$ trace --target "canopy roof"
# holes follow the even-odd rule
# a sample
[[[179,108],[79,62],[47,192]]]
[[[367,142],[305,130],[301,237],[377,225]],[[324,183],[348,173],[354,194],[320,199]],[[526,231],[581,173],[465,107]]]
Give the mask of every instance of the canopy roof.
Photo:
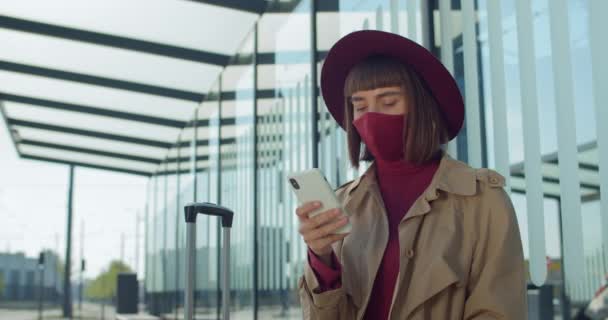
[[[283,17],[293,11],[298,1],[232,0],[187,1],[173,0],[92,1],[64,0],[43,3],[34,0],[2,1],[0,16],[0,39],[3,44],[0,53],[0,109],[20,157],[144,175],[152,175],[176,142],[179,135],[222,71],[228,66],[238,71],[239,64],[248,64],[252,60],[237,61],[233,57],[257,21],[264,30],[276,30],[284,21]],[[258,98],[274,97],[273,83],[275,52],[274,33],[267,31],[259,43],[258,62],[260,69]],[[237,96],[229,80],[222,87],[222,98],[228,105]],[[336,11],[337,1],[329,1],[321,5],[320,11]],[[280,52],[297,57],[311,53],[296,46],[290,52]],[[222,125],[234,125],[234,119],[222,119]],[[200,119],[199,125],[205,125],[204,119]]]

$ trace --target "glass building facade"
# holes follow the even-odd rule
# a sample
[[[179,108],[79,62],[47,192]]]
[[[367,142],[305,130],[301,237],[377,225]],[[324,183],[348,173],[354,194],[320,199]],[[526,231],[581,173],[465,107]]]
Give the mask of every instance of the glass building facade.
[[[297,231],[296,202],[285,180],[289,173],[314,167],[320,168],[334,188],[362,174],[349,166],[345,135],[326,110],[318,88],[320,69],[326,52],[343,34],[362,29],[376,29],[397,33],[419,42],[437,55],[456,78],[466,101],[466,125],[456,140],[445,147],[451,155],[476,167],[491,167],[505,176],[518,216],[530,277],[530,292],[547,285],[552,287],[556,313],[590,300],[608,272],[608,175],[600,169],[608,167],[608,129],[600,124],[608,120],[607,75],[606,65],[607,45],[600,33],[608,27],[601,15],[608,11],[604,0],[503,0],[443,0],[427,1],[407,0],[325,1],[305,0],[280,2],[282,11],[261,15],[212,86],[149,181],[146,218],[145,273],[146,304],[151,313],[182,318],[184,303],[185,237],[184,204],[194,201],[212,201],[235,210],[231,244],[230,287],[232,312],[242,319],[300,319],[296,281],[302,273],[307,250]],[[216,219],[203,216],[197,222],[195,313],[200,319],[220,312],[220,227]]]

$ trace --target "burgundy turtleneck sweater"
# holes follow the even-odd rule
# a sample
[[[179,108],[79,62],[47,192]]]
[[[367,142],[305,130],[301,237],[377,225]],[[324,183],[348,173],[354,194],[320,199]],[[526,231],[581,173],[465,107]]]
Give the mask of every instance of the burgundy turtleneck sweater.
[[[364,319],[388,319],[400,263],[398,225],[413,204],[429,185],[439,165],[439,159],[427,164],[418,166],[405,162],[388,162],[376,161],[376,174],[380,190],[386,211],[389,229],[388,241],[376,276]],[[308,255],[310,264],[317,277],[322,291],[332,290],[341,286],[341,266],[336,257],[332,256],[332,266],[325,265],[310,249]]]

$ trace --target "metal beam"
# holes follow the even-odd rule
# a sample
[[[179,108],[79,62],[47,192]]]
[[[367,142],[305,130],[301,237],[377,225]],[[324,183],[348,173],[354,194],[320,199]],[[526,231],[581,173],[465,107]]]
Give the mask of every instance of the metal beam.
[[[220,141],[221,144],[232,144],[236,143],[236,138],[222,138]],[[196,146],[208,146],[209,144],[209,140],[207,139],[198,139],[200,140],[196,140]],[[186,147],[190,147],[191,145],[191,140],[184,140],[186,141],[182,141],[177,144],[177,147],[181,148]]]
[[[15,152],[19,155],[20,155],[20,151],[17,144],[18,137],[15,137],[16,133],[17,134],[9,124],[9,122],[8,118],[4,109],[4,106],[2,100],[0,100],[0,115],[4,121],[7,132],[13,144],[14,149],[15,147]]]
[[[187,91],[133,82],[101,77],[80,73],[71,72],[55,69],[23,64],[0,60],[0,70],[43,77],[53,79],[76,82],[116,89],[165,97],[172,98],[199,103],[204,100],[209,101],[217,101],[218,97]],[[263,89],[258,92],[258,97],[263,98],[275,98],[275,89]],[[222,93],[222,99],[227,100],[236,100],[237,94],[242,93],[235,91],[226,91]],[[274,56],[267,59],[274,61]],[[243,99],[248,98],[244,95]],[[244,90],[243,94],[247,94]]]
[[[254,114],[252,126],[254,141],[250,156],[253,156],[253,165],[252,184],[254,192],[252,201],[253,221],[253,266],[252,270],[253,300],[253,320],[258,320],[259,300],[260,289],[259,268],[260,261],[259,256],[260,248],[259,230],[260,224],[259,211],[259,202],[258,195],[262,193],[258,188],[259,183],[259,173],[258,145],[255,140],[259,133],[259,129],[258,125],[259,121],[258,92],[258,72],[259,28],[258,22],[256,22],[253,29],[253,72],[252,76],[253,84],[253,116]]]
[[[222,118],[220,121],[220,126],[235,125],[237,122],[237,118]],[[210,120],[208,119],[201,119],[196,121],[196,126],[199,127],[205,127],[210,125]],[[240,117],[239,119],[243,120],[243,119],[247,117]]]
[[[595,164],[586,163],[582,162],[579,162],[578,167],[579,165],[579,169],[584,170],[593,171],[597,173],[599,170],[599,166]],[[555,165],[558,165],[558,161],[557,159],[553,159],[547,162],[553,164]]]
[[[310,51],[289,50],[291,51],[265,52],[258,53],[258,65],[271,65],[280,63],[283,64],[309,64],[311,58]],[[230,60],[229,65],[247,65],[252,64],[252,60],[251,55],[239,55],[234,57]],[[317,62],[324,60],[328,53],[328,51],[317,51],[315,55]],[[281,61],[277,61],[277,55],[281,55]]]
[[[251,56],[234,56],[193,49],[155,42],[96,32],[66,27],[45,23],[0,15],[0,28],[8,29],[75,41],[151,54],[223,67],[229,65],[246,65],[251,64]],[[167,88],[143,85],[124,81],[118,85],[135,87],[139,90],[155,91],[159,88],[167,94],[175,95],[189,100],[199,93],[177,90],[172,92]],[[305,51],[288,51],[279,53],[283,57],[287,57],[287,61],[292,64],[307,63],[309,58]],[[260,53],[259,64],[275,64],[277,52]],[[85,78],[90,82],[102,82],[116,85],[116,83],[106,81],[100,77],[96,78]],[[327,55],[327,51],[317,52],[317,59],[322,59]],[[72,77],[79,74],[67,72],[66,74],[61,74],[62,77]],[[28,72],[44,73],[52,69],[45,70],[28,70]],[[21,69],[18,63],[17,65],[5,67]]]
[[[179,157],[175,157],[167,158],[161,162],[164,164],[181,163],[188,162],[189,162],[193,159],[189,156],[177,156]],[[209,160],[209,155],[197,155],[197,161],[200,161]],[[187,172],[191,169],[183,169]]]
[[[591,142],[584,143],[577,146],[578,153],[581,153],[589,151],[597,148],[597,141],[589,141]],[[558,164],[558,152],[556,151],[542,156],[542,163]],[[511,165],[511,172],[518,172],[524,170],[524,164],[525,163],[522,162]],[[595,168],[594,164],[590,164],[586,168],[585,165],[581,166],[579,165],[580,168],[585,169],[594,170]]]
[[[525,195],[526,193],[525,189],[515,187],[511,187],[511,192],[514,193],[522,195]],[[560,199],[560,197],[558,196],[546,193],[544,193],[544,198],[553,199]]]
[[[129,81],[120,80],[73,72],[12,62],[0,60],[0,70],[2,70],[19,73],[55,79],[75,82],[134,92],[194,102],[201,102],[206,96],[200,93],[152,85]]]
[[[584,188],[596,190],[596,191],[600,189],[599,185],[594,184],[590,183],[582,182],[581,181],[580,186]],[[555,184],[559,184],[560,182],[559,178],[558,178],[543,176],[542,178],[543,182],[551,183]],[[521,172],[517,172],[510,175],[514,177],[525,178],[525,174]]]
[[[178,172],[177,167],[176,169],[168,170],[157,171],[152,174],[153,175],[157,176],[164,175],[183,174],[187,174],[192,172],[192,169],[188,168],[189,169],[180,169]],[[261,168],[262,167],[268,167],[269,165],[273,165],[273,163],[275,162],[266,160],[266,161],[260,163]],[[223,167],[222,165],[222,170],[228,170],[233,169],[233,170],[237,168],[236,165],[224,165]],[[210,168],[206,166],[204,167],[201,166],[196,168],[196,172],[200,172],[208,169]]]
[[[155,42],[142,40],[92,31],[88,31],[46,23],[11,17],[4,15],[0,15],[0,27],[2,28],[25,32],[76,41],[135,51],[202,63],[221,66],[225,66],[229,60],[230,56],[224,54],[209,52]]]
[[[217,204],[222,205],[224,201],[222,196],[223,176],[222,172],[223,170],[222,166],[223,162],[222,147],[221,143],[217,143],[214,147],[217,154],[217,164],[215,169],[217,185],[215,187],[215,191]],[[220,319],[220,300],[221,302],[220,284],[218,280],[216,283],[216,310],[217,318]],[[216,226],[216,240],[218,244],[218,249],[216,252],[216,261],[220,261],[220,256],[219,243],[221,243],[220,236],[220,227],[218,223]],[[218,102],[217,119],[221,120],[223,117],[223,102],[220,98]],[[219,97],[224,90],[223,84],[224,76],[223,71],[218,78],[218,91],[220,92]],[[221,125],[216,125],[217,135],[221,142],[222,136],[222,129]],[[217,279],[221,279],[221,268],[217,268],[216,273]],[[197,162],[195,160],[193,169],[195,173],[198,171]],[[195,200],[200,201],[195,198]]]
[[[318,96],[320,91],[318,89],[318,75],[317,77],[318,65],[316,60],[317,50],[317,4],[324,1],[310,0],[309,12],[310,20],[310,37],[309,41],[310,47],[310,58],[312,63],[310,65],[310,85],[312,93],[311,102],[311,130],[312,148],[311,152],[313,168],[318,168],[319,162],[319,141],[320,139],[318,129],[319,118],[318,111]]]
[[[255,14],[260,14],[266,9],[267,3],[265,0],[189,0],[191,1],[215,6],[235,10],[242,11]]]
[[[112,171],[130,174],[144,176],[148,177],[151,176],[151,172],[140,171],[109,166],[98,165],[82,162],[71,161],[63,160],[47,157],[26,154],[22,154],[21,158],[25,159],[56,163],[60,164],[73,165],[81,167],[104,170],[108,171]]]
[[[79,135],[96,138],[130,143],[154,147],[168,149],[174,146],[175,144],[161,141],[139,138],[89,130],[75,128],[30,121],[11,118],[6,118],[6,122],[8,125],[32,128],[70,134]],[[224,125],[233,125],[237,122],[235,118],[223,118],[221,124]],[[221,138],[221,144],[231,144],[236,142],[236,138]],[[198,120],[198,126],[205,126],[209,125],[209,120]],[[208,145],[209,141],[204,139],[198,141],[198,145]],[[189,146],[189,142],[182,142],[177,145],[179,147],[185,147]]]
[[[19,144],[24,145],[29,145],[47,148],[69,151],[114,158],[156,164],[160,164],[162,161],[162,159],[158,159],[147,157],[130,155],[126,154],[106,151],[97,150],[88,148],[77,147],[66,145],[33,140],[25,139],[19,140]]]
[[[155,140],[153,140],[120,135],[88,130],[48,124],[10,118],[7,118],[8,124],[16,126],[26,127],[72,134],[85,136],[103,139],[112,140],[136,144],[161,148],[168,149],[174,144]]]
[[[255,14],[290,13],[296,9],[300,2],[298,1],[278,1],[270,0],[272,1],[256,0],[190,0],[190,1],[217,6],[229,9],[237,10]],[[317,12],[339,12],[339,0],[323,0],[325,1],[319,1]]]
[[[597,193],[595,193],[587,195],[582,196],[581,199],[582,202],[585,203],[593,201],[599,201],[601,196],[599,192]]]
[[[242,100],[252,100],[254,94],[253,90],[241,90],[239,91],[223,91],[221,94],[221,98],[223,101]],[[258,99],[267,99],[276,98],[276,93],[275,95],[276,90],[274,89],[259,89],[255,94]],[[213,101],[212,99],[208,101]]]
[[[28,145],[54,149],[81,153],[114,158],[154,164],[184,162],[188,162],[192,159],[188,156],[180,157],[172,157],[164,159],[160,159],[141,156],[136,156],[127,154],[93,149],[46,142],[42,141],[26,139],[21,139],[18,144],[24,145]],[[223,138],[221,144],[232,144],[236,142],[236,138]],[[197,146],[201,146],[208,145],[209,140],[197,140]],[[204,154],[202,155],[197,155],[197,160],[209,160],[209,155]],[[190,142],[181,141],[177,146],[184,147],[189,146]],[[233,154],[235,152],[231,151],[223,153]]]
[[[294,11],[300,5],[301,1],[271,1],[264,12],[265,14],[282,13],[290,13]],[[317,1],[316,5],[317,7],[315,12],[339,12],[339,0],[323,0],[321,1]],[[343,10],[349,10],[349,8],[343,8]]]
[[[170,127],[177,128],[182,128],[186,125],[186,121],[182,121],[144,115],[140,114],[117,111],[105,108],[92,107],[37,98],[10,94],[0,92],[0,99],[7,101],[43,107],[67,111],[77,112],[92,115],[102,116],[115,118],[125,120]]]

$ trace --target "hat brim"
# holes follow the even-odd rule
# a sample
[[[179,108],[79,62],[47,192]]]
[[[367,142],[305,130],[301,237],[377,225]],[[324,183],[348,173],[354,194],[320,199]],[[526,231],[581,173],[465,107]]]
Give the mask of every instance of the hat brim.
[[[453,139],[461,129],[464,121],[464,104],[462,96],[455,80],[441,62],[429,51],[415,42],[399,35],[387,32],[371,30],[363,30],[348,34],[335,43],[328,53],[322,67],[320,83],[323,97],[329,111],[342,128],[345,128],[344,117],[344,87],[347,75],[356,64],[368,57],[375,55],[385,55],[399,60],[413,69],[425,83],[437,101],[448,127],[449,140]]]

